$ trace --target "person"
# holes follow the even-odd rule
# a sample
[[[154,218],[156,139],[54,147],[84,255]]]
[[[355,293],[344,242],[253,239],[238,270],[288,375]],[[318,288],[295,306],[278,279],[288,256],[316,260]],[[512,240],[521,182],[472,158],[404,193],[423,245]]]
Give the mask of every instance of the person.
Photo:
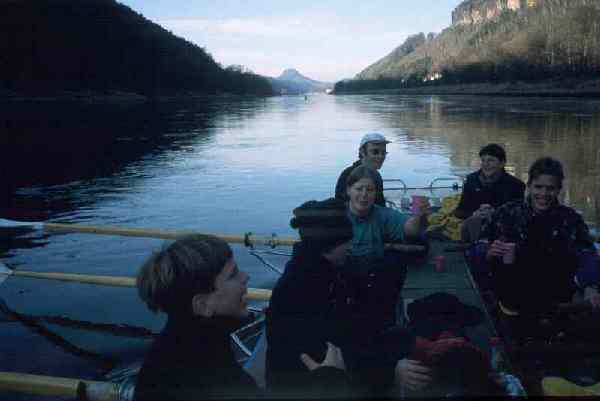
[[[423,209],[416,215],[411,217],[396,210],[375,204],[376,184],[381,177],[378,172],[367,166],[358,166],[347,178],[348,216],[353,228],[352,248],[348,271],[349,283],[355,287],[358,294],[357,307],[363,310],[364,314],[371,316],[372,323],[383,327],[394,323],[396,303],[405,279],[407,264],[414,259],[414,250],[419,250],[421,254],[427,251],[426,241],[423,236],[427,223],[428,209]],[[411,241],[414,245],[405,245]]]
[[[456,217],[464,220],[461,225],[461,241],[471,243],[479,239],[483,222],[489,218],[494,209],[509,201],[516,200],[524,200],[525,185],[522,181],[506,172],[504,168],[506,163],[506,152],[500,145],[492,143],[481,148],[479,155],[482,167],[477,171],[467,175],[460,200],[454,212]]]
[[[307,376],[297,356],[299,352],[305,352],[314,359],[322,359],[328,341],[340,347],[346,367],[352,380],[347,390],[353,397],[370,395],[374,391],[383,392],[392,387],[397,361],[405,356],[404,349],[409,346],[410,338],[400,337],[394,347],[400,350],[392,355],[387,354],[378,341],[378,329],[355,313],[356,294],[346,282],[346,268],[347,258],[352,246],[353,228],[348,218],[346,202],[333,198],[322,201],[308,201],[295,209],[290,225],[299,230],[301,241],[294,245],[292,256],[273,290],[267,314],[267,331],[266,379],[269,393],[281,397],[305,398]],[[402,368],[404,380],[412,379],[419,368],[412,364],[405,364]],[[331,391],[338,394],[337,386],[331,385]]]
[[[249,316],[247,308],[247,292],[248,274],[239,270],[229,245],[217,237],[206,235],[190,235],[177,240],[165,249],[149,257],[141,267],[137,276],[137,285],[139,296],[153,312],[163,311],[168,315],[166,325],[152,345],[145,358],[136,382],[134,397],[135,401],[160,400],[237,399],[250,399],[263,397],[253,378],[240,367],[230,346],[229,334],[241,326]],[[338,352],[332,345],[321,364],[308,357],[301,358],[310,371],[333,370],[338,371],[343,365]]]
[[[335,189],[335,198],[347,201],[348,199],[346,188],[347,188],[347,178],[354,169],[359,166],[365,165],[377,170],[381,168],[385,160],[387,153],[387,144],[391,142],[385,138],[385,136],[376,132],[365,134],[361,139],[358,152],[358,160],[348,167],[344,169],[338,178]],[[383,181],[380,177],[376,183],[377,189],[375,203],[381,206],[385,207],[386,203],[383,192]]]
[[[509,202],[495,211],[489,224],[484,227],[483,236],[485,240],[478,244],[485,252],[500,312],[516,341],[535,334],[542,316],[556,311],[560,303],[570,303],[576,293],[580,293],[585,301],[590,303],[596,310],[600,310],[600,296],[597,289],[600,279],[600,257],[596,252],[588,228],[579,214],[571,208],[560,204],[558,197],[563,185],[564,175],[562,165],[559,161],[549,157],[541,157],[530,166],[527,185],[528,193],[526,200]]]

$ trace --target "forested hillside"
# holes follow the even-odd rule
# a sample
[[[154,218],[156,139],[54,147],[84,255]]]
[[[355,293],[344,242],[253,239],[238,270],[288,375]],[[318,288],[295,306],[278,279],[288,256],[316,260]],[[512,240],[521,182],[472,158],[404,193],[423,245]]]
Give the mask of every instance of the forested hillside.
[[[224,69],[202,48],[176,36],[127,7],[113,0],[1,0],[0,7],[0,89],[19,92],[38,93],[65,90],[126,91],[150,96],[189,93],[228,93],[269,95],[273,90],[265,78],[233,68]]]
[[[506,8],[507,1],[495,0],[468,0],[460,4],[453,14],[453,24],[437,36],[420,34],[411,37],[392,53],[363,71],[354,80],[336,83],[336,91],[412,86],[435,83],[445,84],[483,82],[529,81],[593,77],[600,75],[600,0],[529,0],[521,6]]]

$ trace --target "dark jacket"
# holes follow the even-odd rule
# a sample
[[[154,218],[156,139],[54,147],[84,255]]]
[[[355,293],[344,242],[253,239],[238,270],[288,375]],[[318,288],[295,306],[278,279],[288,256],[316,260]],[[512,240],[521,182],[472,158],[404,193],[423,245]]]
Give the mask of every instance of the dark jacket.
[[[170,316],[165,327],[153,344],[145,359],[137,379],[134,400],[138,401],[157,400],[163,401],[178,400],[195,400],[231,398],[236,399],[253,399],[262,395],[252,377],[242,369],[235,359],[230,343],[229,334],[239,326],[239,320],[217,317],[208,319],[200,317],[191,318],[187,316]]]
[[[354,169],[362,164],[361,160],[358,160],[350,166],[344,169],[340,175],[337,181],[335,189],[335,198],[340,200],[347,201],[348,200],[346,183],[348,177]],[[383,193],[383,182],[384,181],[380,180],[376,183],[377,189],[375,204],[385,207],[386,203]]]
[[[493,207],[496,208],[510,201],[524,199],[525,185],[521,180],[503,171],[501,177],[495,182],[485,186],[480,179],[481,169],[468,175],[464,184],[461,199],[454,213],[456,217],[463,219],[470,217],[482,204],[489,204]]]
[[[306,353],[318,361],[322,361],[325,355],[327,340],[341,348],[347,369],[352,378],[351,388],[354,396],[361,396],[374,389],[383,391],[392,383],[394,362],[406,354],[406,346],[403,341],[408,342],[412,339],[404,338],[392,345],[378,341],[378,334],[367,321],[355,317],[354,299],[356,295],[340,271],[306,244],[300,243],[295,245],[292,258],[287,265],[284,273],[273,290],[267,317],[267,342],[266,375],[268,388],[276,394],[306,398],[303,390],[307,388],[306,370],[299,358],[300,353]],[[340,389],[332,384],[329,388],[329,395],[335,394]]]
[[[483,237],[488,239],[490,243],[497,239],[516,243],[516,262],[508,266],[495,258],[492,262],[492,271],[498,297],[502,304],[512,310],[535,312],[543,312],[562,302],[569,302],[576,289],[575,280],[576,276],[581,286],[596,284],[600,281],[600,258],[596,253],[588,229],[580,215],[574,209],[558,204],[542,214],[535,213],[528,202],[511,202],[502,206],[493,214],[491,223],[484,227]]]

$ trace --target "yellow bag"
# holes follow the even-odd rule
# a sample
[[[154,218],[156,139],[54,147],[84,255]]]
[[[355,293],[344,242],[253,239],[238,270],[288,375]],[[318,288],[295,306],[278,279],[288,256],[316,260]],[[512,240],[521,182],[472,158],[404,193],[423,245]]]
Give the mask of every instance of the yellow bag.
[[[461,196],[460,194],[456,194],[443,198],[441,207],[439,211],[429,216],[428,220],[429,224],[427,231],[429,233],[435,233],[436,235],[440,235],[450,240],[459,241],[461,238],[461,225],[463,221],[452,214],[458,205]]]
[[[590,386],[581,386],[560,377],[545,377],[542,381],[542,387],[544,395],[551,396],[584,396],[588,397],[595,396],[600,396],[600,382]]]

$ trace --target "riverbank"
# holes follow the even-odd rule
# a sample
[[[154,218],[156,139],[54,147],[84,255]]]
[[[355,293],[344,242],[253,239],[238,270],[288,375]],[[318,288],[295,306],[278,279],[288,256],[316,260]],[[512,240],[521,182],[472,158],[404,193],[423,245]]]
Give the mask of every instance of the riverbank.
[[[44,93],[27,93],[5,90],[0,90],[0,101],[13,102],[73,102],[93,104],[132,104],[153,101],[174,101],[187,99],[228,98],[236,98],[257,97],[254,95],[242,95],[227,93],[208,94],[204,93],[183,93],[171,95],[149,96],[132,92],[118,91],[93,91],[89,90],[75,91],[67,91],[67,90]]]
[[[558,80],[539,82],[517,82],[495,83],[482,83],[447,85],[443,85],[429,84],[425,86],[406,88],[379,90],[368,90],[352,92],[345,92],[339,94],[364,93],[388,93],[414,95],[475,95],[498,96],[536,96],[559,97],[600,97],[600,79],[588,80],[572,80]]]

